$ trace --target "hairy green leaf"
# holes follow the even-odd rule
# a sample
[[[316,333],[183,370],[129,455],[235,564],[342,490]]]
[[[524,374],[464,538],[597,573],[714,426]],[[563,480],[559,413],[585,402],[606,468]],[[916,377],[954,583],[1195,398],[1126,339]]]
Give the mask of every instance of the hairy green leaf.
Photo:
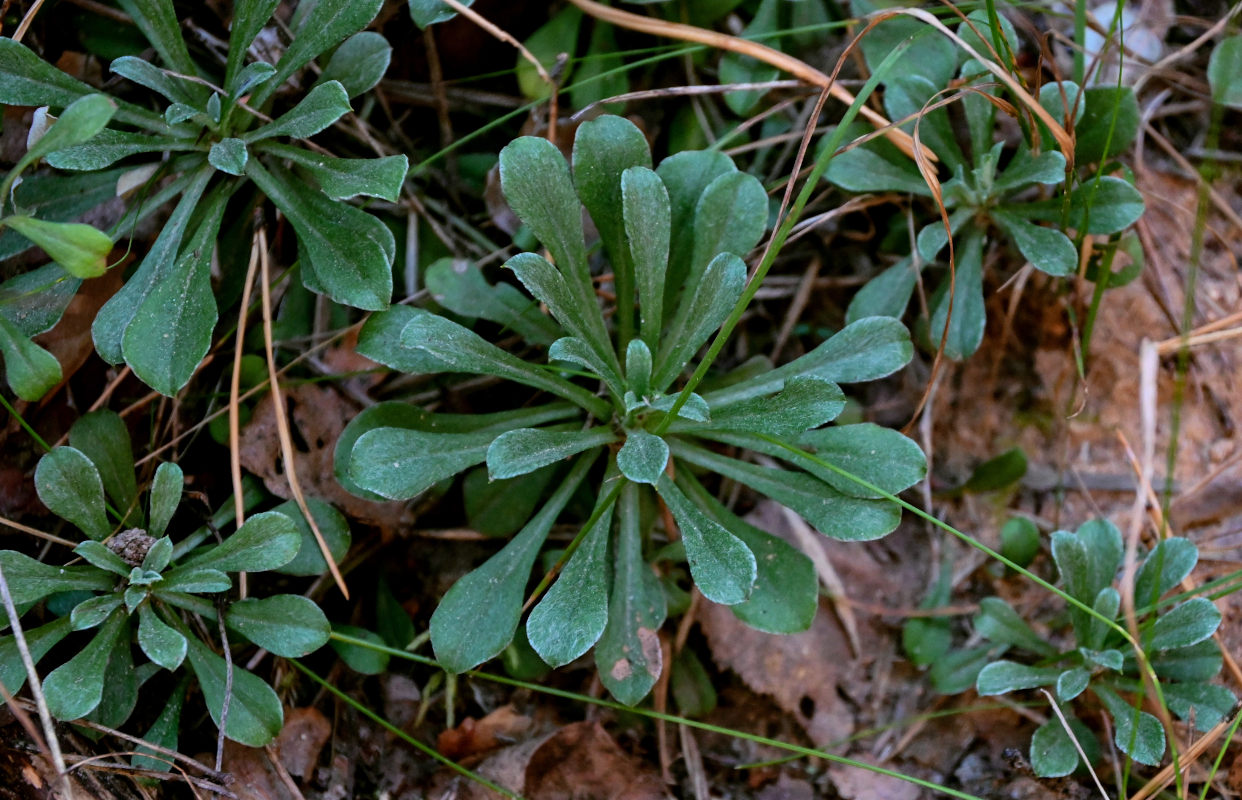
[[[35,470],[35,486],[41,501],[54,513],[77,526],[92,539],[103,540],[112,531],[105,514],[104,488],[97,468],[85,454],[74,447],[56,447],[41,458]]]
[[[242,140],[247,143],[276,137],[307,138],[325,129],[351,110],[347,93],[340,82],[334,80],[314,86],[291,110],[271,122],[242,135]]]
[[[532,567],[553,524],[572,494],[585,477],[595,457],[588,453],[578,459],[569,474],[544,506],[508,544],[486,562],[456,582],[441,601],[430,619],[431,640],[437,661],[449,672],[460,673],[496,656],[508,646],[518,625],[522,607],[522,597]]]
[[[615,502],[600,509],[599,505],[608,495],[601,495],[594,511],[599,515],[591,528],[584,533],[580,546],[566,564],[560,576],[529,615],[526,629],[529,642],[542,659],[553,668],[563,666],[578,658],[600,639],[608,620],[608,543]]]
[[[183,663],[188,647],[186,637],[160,619],[149,603],[145,603],[138,607],[139,620],[138,641],[141,648],[151,661],[169,670],[176,670]]]
[[[486,460],[490,476],[494,479],[510,478],[529,473],[544,466],[558,462],[573,455],[614,442],[617,437],[608,427],[599,427],[587,430],[569,431],[555,431],[531,428],[520,428],[502,434],[494,439],[487,448]]]
[[[333,201],[275,165],[270,173],[260,165],[258,159],[250,159],[245,172],[286,216],[298,235],[298,244],[305,286],[337,302],[366,310],[380,310],[388,307],[392,293],[392,265],[395,255],[395,240],[390,230],[378,219],[345,203]]]
[[[69,660],[43,678],[43,688],[49,712],[57,719],[65,721],[77,719],[88,714],[98,706],[103,696],[106,669],[111,652],[117,641],[128,634],[127,616],[119,609],[112,613],[90,642]]]
[[[255,572],[277,569],[290,562],[301,548],[301,538],[295,526],[286,515],[271,511],[250,516],[237,531],[203,553],[195,555],[180,566],[187,567],[209,568],[226,572],[248,571]]]
[[[331,630],[328,620],[315,602],[299,595],[281,594],[261,599],[249,598],[231,603],[225,617],[226,624],[257,645],[280,657],[295,658],[309,654],[328,642]]]
[[[234,663],[232,670],[232,692],[229,698],[225,735],[232,740],[250,747],[263,747],[274,739],[283,726],[283,709],[278,696],[267,683]],[[194,636],[188,638],[188,658],[199,683],[211,717],[218,727],[222,716],[228,679],[226,661]]]
[[[595,649],[595,657],[601,682],[618,701],[627,705],[635,705],[646,696],[662,673],[663,659],[658,633],[667,616],[666,598],[660,583],[643,557],[640,524],[639,485],[627,482],[621,490],[617,515],[619,519],[615,550],[612,585],[608,609],[608,622]]]
[[[688,499],[667,475],[661,473],[657,485],[658,492],[670,510],[680,530],[692,576],[699,589],[706,598],[726,606],[744,602],[752,592],[756,577],[755,557],[744,543],[721,525],[706,515],[698,506]]]
[[[334,51],[318,82],[337,81],[342,84],[351,99],[374,88],[387,70],[392,56],[392,48],[381,34],[373,31],[361,31],[347,39]]]

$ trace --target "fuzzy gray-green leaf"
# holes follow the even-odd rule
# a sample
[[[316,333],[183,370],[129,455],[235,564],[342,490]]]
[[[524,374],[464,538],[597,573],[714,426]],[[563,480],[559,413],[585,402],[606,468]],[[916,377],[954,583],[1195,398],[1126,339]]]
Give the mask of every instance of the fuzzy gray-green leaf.
[[[863,382],[885,377],[906,365],[914,354],[907,329],[898,320],[888,317],[865,317],[850,324],[808,353],[776,369],[760,373],[754,377],[704,395],[713,410],[747,398],[773,393],[779,390],[789,378],[799,375],[808,375],[838,383]]]
[[[754,465],[675,440],[670,445],[675,456],[734,479],[794,510],[821,533],[832,538],[845,541],[863,541],[881,538],[896,528],[901,518],[900,507],[890,501],[850,497],[839,492],[818,479],[806,473]]]
[[[712,430],[758,433],[792,440],[810,429],[819,427],[837,417],[845,407],[845,396],[837,384],[816,377],[796,376],[788,381],[780,392],[771,397],[757,397],[729,405],[714,413],[706,426]]]
[[[373,31],[362,31],[348,38],[335,50],[319,81],[340,81],[349,97],[353,98],[370,90],[381,80],[391,61],[392,48],[381,34]]]
[[[237,138],[226,138],[212,144],[208,154],[208,162],[217,169],[230,175],[237,176],[243,175],[249,157],[246,142]]]
[[[251,100],[252,106],[259,107],[269,98],[296,72],[314,58],[366,26],[377,15],[383,0],[319,0],[303,18],[297,32],[277,63],[275,76],[256,91]]]
[[[123,287],[104,304],[92,323],[92,336],[99,354],[109,363],[118,364],[124,361],[123,337],[137,310],[156,285],[160,277],[173,267],[178,255],[183,236],[188,228],[214,170],[204,166],[190,177],[178,203],[136,271],[130,277]]]
[[[27,151],[18,161],[15,169],[20,172],[27,166],[53,152],[88,141],[100,132],[112,118],[117,108],[116,103],[103,94],[91,94],[79,98],[66,107],[60,116],[37,140],[29,144]]]
[[[1065,234],[1059,230],[1033,224],[1013,213],[994,209],[989,216],[1005,231],[1019,251],[1034,267],[1049,275],[1063,277],[1074,273],[1078,265],[1078,256],[1073,244]]]
[[[1161,614],[1154,623],[1150,640],[1144,639],[1144,643],[1149,649],[1158,650],[1190,646],[1209,638],[1220,625],[1221,614],[1213,602],[1203,597],[1194,597]]]
[[[768,197],[758,179],[745,172],[731,172],[718,177],[707,186],[696,205],[693,232],[693,247],[689,271],[686,277],[692,284],[703,275],[703,270],[721,253],[731,253],[739,257],[745,257],[762,237],[767,225],[768,213]]]
[[[376,158],[340,158],[281,143],[264,143],[263,150],[284,159],[289,160],[308,171],[319,183],[323,193],[333,200],[344,200],[360,195],[381,198],[395,203],[398,199],[408,166],[408,157],[402,154]]]
[[[25,645],[33,663],[37,664],[52,648],[71,632],[69,617],[61,617],[49,623],[33,629],[28,628],[24,630]],[[10,694],[15,695],[23,688],[28,675],[14,636],[0,637],[0,682]]]
[[[456,582],[441,601],[430,619],[431,639],[436,658],[442,667],[450,672],[461,673],[499,654],[512,640],[520,618],[523,594],[533,565],[553,523],[585,476],[594,458],[590,455],[581,456],[557,491],[544,506],[508,544],[486,562]]]
[[[814,565],[808,557],[785,541],[762,530],[737,517],[714,498],[687,472],[681,472],[675,481],[703,511],[741,540],[752,552],[756,561],[756,580],[750,596],[743,602],[729,607],[733,614],[752,628],[770,633],[796,633],[810,629],[818,606],[818,581]]]
[[[249,517],[241,527],[219,544],[185,562],[181,565],[214,569],[226,572],[247,571],[255,572],[276,569],[288,563],[296,555],[301,544],[300,537],[295,527],[285,515],[274,512],[264,512]]]
[[[725,252],[715,256],[698,277],[695,283],[687,288],[687,293],[675,313],[671,324],[664,334],[662,344],[655,359],[655,369],[652,379],[653,390],[665,391],[711,334],[720,327],[741,295],[746,283],[746,267],[740,258],[732,253]]]
[[[345,203],[335,202],[275,165],[270,173],[260,165],[258,159],[250,159],[246,173],[286,216],[298,234],[299,252],[303,259],[303,281],[308,287],[340,303],[366,310],[387,309],[392,295],[392,265],[395,254],[395,240],[390,230],[376,218]]]
[[[150,491],[150,509],[147,529],[147,533],[154,537],[161,537],[180,503],[184,479],[182,471],[176,464],[166,462],[159,464]]]
[[[616,462],[622,474],[628,479],[637,483],[654,484],[658,483],[666,468],[669,456],[669,447],[662,438],[641,429],[627,432],[625,443],[617,453]]]
[[[35,470],[35,486],[40,499],[52,512],[75,525],[93,539],[102,540],[112,531],[105,514],[104,487],[95,465],[80,451],[72,447],[57,447],[42,457]]]
[[[69,444],[88,458],[99,470],[105,493],[120,510],[127,510],[136,504],[137,492],[132,445],[127,426],[118,414],[108,409],[101,409],[83,415],[72,426],[69,436]],[[126,522],[131,520],[127,515]]]
[[[408,348],[425,351],[436,361],[455,371],[494,375],[545,390],[576,403],[602,420],[611,417],[611,406],[605,400],[596,397],[582,388],[540,370],[483,339],[471,331],[445,318],[425,312],[412,315],[400,335],[401,344]]]
[[[151,661],[169,670],[176,670],[184,660],[188,647],[186,637],[165,623],[158,616],[149,603],[145,603],[138,607],[139,620],[138,641],[141,648]]]
[[[554,431],[532,428],[521,428],[504,433],[494,439],[487,448],[486,461],[491,479],[504,479],[526,474],[547,465],[555,463],[578,453],[616,441],[616,436],[609,428],[599,427],[588,430],[570,431]]]
[[[617,213],[623,206],[622,175],[630,168],[651,168],[651,156],[646,137],[633,123],[622,117],[605,115],[581,125],[575,136],[572,154],[574,184],[578,195],[600,234],[600,238],[613,269],[617,296],[617,323],[620,336],[627,341],[633,334],[633,310],[635,302],[634,268],[628,243],[623,213]]]
[[[757,574],[755,557],[744,543],[721,525],[709,517],[681,492],[667,475],[661,474],[657,486],[660,497],[664,500],[676,521],[682,536],[691,573],[698,588],[708,599],[726,606],[744,602],[752,592]]]
[[[31,604],[51,594],[73,590],[110,591],[116,582],[116,577],[93,566],[79,565],[61,567],[51,564],[45,564],[16,551],[0,550],[0,563],[10,587],[10,592],[16,606]]]
[[[309,654],[326,644],[330,636],[331,628],[325,615],[313,601],[299,595],[280,594],[262,599],[248,598],[231,604],[225,618],[226,624],[257,645],[280,657],[295,658]]]
[[[980,603],[980,610],[973,620],[975,630],[990,641],[997,643],[1018,646],[1045,657],[1057,655],[1058,650],[1038,635],[1007,602],[998,597],[986,597]]]
[[[642,554],[642,537],[639,524],[639,485],[628,483],[621,490],[618,514],[619,521],[607,625],[595,649],[595,658],[601,682],[618,701],[627,705],[636,705],[651,689],[663,671],[662,653],[658,633],[667,616],[666,596],[659,582]]]
[[[669,193],[658,174],[643,166],[635,166],[625,170],[621,177],[621,205],[626,237],[633,266],[640,317],[641,338],[653,352],[658,349],[663,322],[663,304],[671,236],[671,214]]]
[[[577,659],[599,640],[607,624],[609,592],[607,582],[609,574],[608,543],[615,502],[600,511],[597,521],[584,535],[580,545],[563,569],[560,576],[530,613],[527,624],[527,635],[531,645],[543,660],[553,667],[563,666]]]
[[[233,13],[229,36],[229,51],[227,57],[224,88],[231,93],[235,93],[237,80],[248,50],[256,37],[271,18],[280,0],[238,0],[233,5]]]
[[[329,81],[314,87],[290,110],[270,123],[243,134],[242,138],[247,144],[274,137],[307,138],[325,129],[351,110],[347,93],[339,81]]]
[[[293,499],[271,509],[275,512],[283,514],[292,521],[300,536],[301,543],[295,558],[278,569],[283,575],[318,576],[329,570],[316,539],[305,517]],[[344,516],[333,506],[316,498],[308,497],[306,503],[335,562],[339,564],[349,551],[352,539],[348,523]]]
[[[563,335],[562,328],[541,311],[537,302],[509,283],[498,281],[494,284],[488,284],[479,265],[464,259],[443,258],[434,262],[425,269],[424,284],[436,303],[455,314],[465,317],[476,317],[492,321],[517,333],[532,344],[550,344]]]
[[[1055,684],[1061,672],[1059,669],[1034,667],[1007,660],[999,660],[986,665],[980,672],[976,681],[976,690],[983,696],[1003,694],[1010,692]]]
[[[1118,748],[1139,763],[1151,766],[1158,766],[1166,750],[1166,741],[1163,727],[1155,717],[1132,706],[1107,686],[1100,685],[1093,688],[1095,693],[1105,705],[1112,717],[1115,728],[1114,741]]]
[[[489,446],[496,437],[494,433],[443,434],[393,428],[377,428],[360,436],[350,453],[349,478],[362,488],[392,500],[410,499],[438,482],[485,460]]]
[[[1198,560],[1198,549],[1190,540],[1180,537],[1174,537],[1163,540],[1154,547],[1144,560],[1137,573],[1135,580],[1134,596],[1136,604],[1141,608],[1154,605],[1159,598],[1182,581],[1192,571]]]
[[[283,710],[279,697],[267,683],[239,666],[234,665],[232,673],[232,690],[224,735],[232,740],[251,747],[263,747],[274,739],[283,726]],[[192,635],[188,640],[188,657],[193,670],[199,681],[209,713],[218,727],[222,716],[227,682],[227,667],[224,659]]]
[[[182,152],[202,149],[192,140],[165,135],[152,135],[103,129],[89,140],[49,153],[46,158],[48,164],[59,169],[78,171],[100,170],[128,156],[144,153]]]
[[[583,236],[581,207],[573,186],[568,166],[559,150],[544,138],[520,137],[509,144],[500,153],[499,172],[503,192],[514,212],[549,250],[558,269],[562,272],[579,308],[590,308],[595,303]]]
[[[562,361],[584,367],[599,376],[615,396],[620,397],[624,395],[624,383],[612,365],[601,359],[586,341],[576,336],[560,337],[553,342],[548,351],[549,362]]]
[[[575,289],[572,278],[539,255],[532,253],[520,253],[507,261],[505,267],[514,271],[520,281],[535,298],[547,306],[552,315],[566,331],[588,343],[599,361],[606,363],[615,375],[620,370],[593,294],[585,296]]]
[[[135,374],[155,390],[167,396],[173,396],[187,384],[208,352],[218,314],[211,282],[211,261],[228,198],[225,192],[214,192],[200,210],[202,219],[174,262],[158,272],[154,284],[137,305],[121,339],[122,352]]]
[[[45,676],[43,683],[48,709],[55,718],[64,721],[77,719],[88,714],[98,706],[103,696],[106,669],[113,646],[127,631],[127,617],[121,610],[113,612],[89,644],[82,648],[68,661]]]
[[[927,459],[915,441],[897,431],[867,422],[848,425],[837,425],[804,432],[797,440],[802,445],[809,446],[817,458],[843,470],[891,494],[896,494],[916,484],[926,476]],[[797,461],[798,465],[843,493],[854,497],[879,499],[880,495],[831,470],[821,468],[809,462]]]

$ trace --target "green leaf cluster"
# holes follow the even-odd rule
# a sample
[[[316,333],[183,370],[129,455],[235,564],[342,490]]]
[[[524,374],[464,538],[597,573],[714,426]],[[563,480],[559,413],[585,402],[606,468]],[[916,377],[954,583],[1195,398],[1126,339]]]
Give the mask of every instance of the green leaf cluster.
[[[1100,752],[1094,736],[1069,708],[1092,696],[1113,720],[1115,747],[1139,763],[1158,766],[1166,751],[1165,733],[1157,718],[1139,707],[1144,688],[1134,650],[1122,634],[1126,624],[1116,583],[1125,554],[1121,533],[1108,520],[1096,519],[1083,524],[1076,532],[1056,531],[1051,535],[1051,552],[1067,594],[1097,614],[1072,605],[1067,612],[1074,646],[1067,649],[1031,627],[1012,606],[997,597],[985,598],[973,626],[988,643],[947,655],[943,662],[953,667],[933,672],[933,680],[942,691],[960,691],[972,684],[980,695],[994,695],[1049,686],[1080,743],[1089,745],[1088,755]],[[1222,666],[1222,657],[1211,637],[1220,624],[1221,614],[1212,601],[1202,596],[1169,595],[1190,573],[1199,559],[1196,546],[1185,538],[1166,538],[1141,557],[1133,582],[1140,644],[1169,710],[1181,719],[1192,720],[1199,730],[1208,730],[1228,713],[1236,701],[1230,690],[1212,682]],[[1037,774],[1044,777],[1067,776],[1079,766],[1080,757],[1063,725],[1054,717],[1034,732],[1030,761]]]
[[[410,372],[479,374],[503,380],[505,388],[494,390],[514,410],[472,415],[431,414],[401,403],[378,404],[352,420],[336,446],[336,470],[344,486],[365,497],[408,499],[464,472],[467,509],[504,503],[509,517],[494,533],[513,536],[493,557],[452,586],[431,618],[430,635],[438,662],[460,673],[500,654],[514,641],[532,571],[553,527],[582,490],[594,495],[593,509],[557,562],[557,578],[532,608],[524,632],[535,652],[553,667],[570,663],[593,648],[604,686],[622,702],[634,704],[648,693],[663,668],[657,635],[670,603],[651,565],[662,542],[678,534],[691,579],[707,599],[729,606],[740,619],[761,630],[786,633],[809,627],[817,605],[816,577],[810,560],[782,540],[743,522],[703,485],[711,473],[732,480],[793,509],[827,537],[854,541],[880,538],[898,526],[900,507],[841,476],[844,469],[890,492],[901,492],[924,476],[925,458],[915,443],[895,432],[867,424],[826,427],[845,407],[841,384],[879,379],[903,367],[913,354],[907,332],[894,318],[861,318],[789,364],[752,363],[705,383],[700,394],[677,389],[701,349],[739,302],[747,279],[743,258],[764,234],[769,202],[760,183],[718,152],[679,152],[653,168],[647,141],[633,123],[606,115],[578,128],[571,163],[548,141],[524,136],[502,150],[499,162],[501,187],[512,209],[550,254],[519,253],[505,264],[534,300],[505,283],[491,285],[470,265],[445,261],[429,269],[428,286],[441,311],[398,306],[372,316],[360,335],[358,351],[393,368]],[[601,305],[583,226],[584,206],[598,232],[617,298],[608,315]],[[499,348],[471,328],[479,319],[523,336],[535,348],[525,360]],[[655,503],[665,506],[676,530],[665,527]],[[765,457],[763,465],[742,457],[745,450]]]
[[[10,190],[14,175],[3,183],[3,200],[16,210],[0,221],[14,236],[0,240],[0,253],[11,255],[37,243],[60,265],[35,280],[23,274],[0,285],[0,340],[11,384],[21,397],[36,399],[60,379],[53,357],[29,343],[29,337],[56,322],[81,278],[102,274],[113,241],[126,234],[134,220],[173,200],[178,202],[158,237],[122,288],[100,310],[91,327],[96,350],[111,364],[126,363],[148,386],[171,396],[187,383],[208,351],[219,312],[210,276],[216,240],[233,227],[231,213],[239,213],[242,230],[256,201],[267,198],[286,216],[297,235],[301,279],[306,287],[344,305],[371,310],[386,308],[391,300],[395,239],[383,221],[344,201],[359,196],[396,200],[409,164],[404,154],[377,158],[337,158],[293,143],[323,131],[351,111],[350,98],[370,89],[386,70],[392,50],[379,34],[362,31],[380,9],[380,0],[324,0],[299,5],[291,23],[293,37],[275,64],[250,59],[250,45],[278,8],[275,0],[242,0],[236,4],[223,74],[214,74],[191,55],[170,0],[121,2],[157,55],[155,63],[130,55],[112,60],[112,72],[160,97],[158,111],[98,94],[11,39],[0,39],[0,104],[42,106],[41,113],[63,110],[60,118],[33,143],[15,173],[41,158],[58,170],[105,176],[118,193],[157,174],[165,179],[109,234],[69,221],[87,209],[71,203],[49,204],[44,219],[21,211],[25,203],[37,206],[41,196],[64,194],[74,178],[63,176],[27,196]],[[327,57],[318,80],[289,106],[276,93],[316,58]],[[45,309],[37,325],[21,321],[19,303]]]
[[[1050,132],[1039,122],[1021,118],[1022,138],[1012,147],[996,139],[997,103],[1008,101],[980,62],[961,53],[954,43],[912,18],[897,18],[880,23],[861,43],[864,55],[873,69],[900,41],[915,38],[890,80],[885,82],[884,105],[891,120],[916,119],[903,126],[939,157],[944,178],[941,190],[947,221],[937,214],[919,229],[912,254],[885,270],[858,292],[849,309],[849,319],[879,314],[901,316],[908,305],[922,267],[952,256],[953,270],[932,291],[923,330],[928,348],[937,349],[944,335],[944,353],[958,360],[975,353],[982,340],[986,322],[983,267],[988,242],[995,238],[1006,242],[1037,270],[1055,277],[1070,276],[1079,270],[1079,243],[1083,234],[1112,237],[1114,246],[1101,248],[1094,258],[1111,261],[1116,239],[1144,213],[1144,199],[1131,182],[1111,174],[1110,160],[1130,146],[1137,134],[1139,117],[1136,99],[1130,88],[1079,86],[1069,81],[1045,84],[1038,92],[1039,103],[1058,121],[1076,132],[1074,153],[1059,153]],[[929,197],[933,194],[915,164],[885,139],[874,138],[835,155],[824,179],[853,192],[900,192]],[[956,32],[979,52],[1005,65],[1020,46],[1010,21],[978,9],[961,22]],[[958,87],[964,132],[954,121],[943,102],[949,86]],[[1089,279],[1108,265],[1092,263],[1088,268]],[[1109,282],[1115,286],[1134,276],[1109,275]],[[866,132],[860,125],[851,138],[858,139]]]
[[[141,686],[161,669],[175,671],[188,662],[218,726],[221,718],[226,684],[226,663],[215,643],[200,636],[217,629],[217,613],[231,632],[281,657],[301,657],[328,642],[330,625],[318,606],[308,598],[285,594],[232,601],[233,573],[278,570],[299,576],[327,569],[300,513],[289,504],[252,516],[224,540],[203,546],[208,530],[174,542],[168,529],[182,497],[183,475],[177,464],[161,463],[155,471],[144,503],[140,497],[128,432],[121,418],[103,409],[81,417],[70,431],[70,445],[54,448],[40,460],[34,477],[41,502],[88,537],[74,549],[74,562],[64,566],[40,561],[13,550],[0,551],[0,564],[17,607],[26,617],[25,638],[36,664],[67,636],[82,642],[67,659],[44,674],[43,687],[51,713],[60,720],[91,719],[113,728],[124,724],[136,706]],[[269,743],[281,729],[284,714],[277,695],[262,679],[234,664],[225,735],[238,742],[255,747]],[[27,679],[14,636],[0,637],[0,682],[14,694]],[[338,558],[349,546],[348,529],[341,515],[319,502],[314,511]],[[175,749],[183,685],[178,686],[169,704],[171,717],[160,717],[148,738]],[[145,661],[135,664],[134,642]]]

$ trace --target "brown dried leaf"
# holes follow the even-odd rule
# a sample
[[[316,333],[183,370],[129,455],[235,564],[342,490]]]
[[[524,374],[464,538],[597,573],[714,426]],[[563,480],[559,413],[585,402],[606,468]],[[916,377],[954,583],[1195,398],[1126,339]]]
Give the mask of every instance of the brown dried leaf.
[[[305,781],[310,779],[314,771],[323,747],[331,736],[332,730],[331,724],[319,710],[313,707],[291,709],[286,712],[284,725],[274,745],[280,761],[290,774]]]
[[[455,728],[443,731],[438,737],[437,748],[442,754],[452,759],[457,760],[480,754],[516,740],[528,733],[531,727],[531,719],[518,713],[513,706],[508,704],[495,710],[480,720],[467,717]]]
[[[235,778],[229,789],[235,793],[239,800],[299,800],[282,780],[264,749],[248,747],[226,739],[224,751],[223,768]]]
[[[295,468],[304,493],[330,502],[349,518],[364,521],[391,531],[411,522],[404,503],[373,503],[350,494],[335,480],[333,458],[336,441],[348,421],[357,413],[357,409],[332,389],[312,384],[289,387],[284,391],[296,459]],[[243,467],[262,478],[266,488],[277,496],[288,499],[292,496],[283,466],[274,410],[270,393],[257,403],[250,422],[241,433],[240,459]]]
[[[525,772],[524,795],[532,800],[567,800],[586,797],[608,800],[661,800],[668,796],[656,770],[627,755],[596,721],[569,724],[546,740],[531,757]]]

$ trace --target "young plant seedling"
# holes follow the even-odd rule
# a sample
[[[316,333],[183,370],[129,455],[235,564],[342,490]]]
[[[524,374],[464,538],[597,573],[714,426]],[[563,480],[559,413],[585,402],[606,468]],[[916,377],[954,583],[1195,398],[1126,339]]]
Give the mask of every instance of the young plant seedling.
[[[217,726],[221,719],[229,670],[216,642],[204,633],[218,631],[218,615],[232,632],[278,656],[293,658],[311,653],[329,640],[330,625],[317,604],[300,595],[284,594],[238,600],[227,596],[233,585],[232,573],[278,570],[298,576],[327,569],[308,527],[292,503],[255,515],[219,543],[203,545],[212,532],[206,529],[174,542],[167,531],[182,498],[183,476],[177,464],[163,463],[156,469],[144,508],[140,503],[128,431],[119,416],[107,410],[86,414],[71,428],[70,445],[54,448],[39,461],[34,478],[39,497],[47,507],[88,537],[73,550],[78,559],[64,565],[42,562],[12,550],[0,551],[0,564],[20,615],[53,619],[34,628],[25,620],[25,640],[36,664],[65,638],[90,636],[68,659],[42,677],[50,713],[64,721],[87,718],[111,727],[121,727],[135,709],[142,685],[161,669],[177,672],[187,661]],[[281,729],[284,714],[276,693],[259,677],[234,664],[225,735],[254,748],[268,744]],[[161,715],[145,736],[151,741],[175,749],[186,684],[179,681]],[[27,677],[14,636],[0,637],[0,681],[11,694],[19,691]],[[337,558],[349,547],[348,528],[339,513],[318,502],[313,510]],[[165,770],[164,763],[147,758],[142,765]],[[133,642],[146,660],[135,665]]]
[[[155,174],[168,178],[110,232],[112,241],[124,236],[139,217],[177,198],[172,214],[128,281],[100,310],[91,327],[96,350],[111,364],[126,363],[150,387],[172,396],[186,384],[208,351],[218,314],[211,278],[212,254],[222,231],[231,229],[229,209],[249,215],[252,204],[229,202],[241,192],[268,198],[284,215],[297,235],[302,283],[339,303],[365,309],[385,309],[391,300],[395,237],[379,219],[343,201],[356,195],[396,200],[409,165],[404,154],[372,159],[334,157],[290,143],[318,134],[351,110],[350,99],[372,88],[386,70],[392,50],[380,34],[360,31],[379,12],[380,0],[328,0],[299,4],[289,24],[294,35],[275,64],[249,59],[249,48],[277,8],[276,0],[236,2],[225,62],[215,74],[192,59],[170,0],[121,3],[159,57],[159,65],[131,55],[112,60],[112,72],[163,97],[159,112],[120,100],[91,99],[89,119],[82,121],[78,106],[96,91],[53,67],[13,39],[0,39],[0,103],[44,107],[73,118],[74,136],[54,136],[36,150],[54,168],[82,173],[77,177],[47,176],[15,194],[12,203],[41,208],[43,220],[72,220],[97,203],[145,183]],[[83,278],[101,271],[95,261],[84,271],[50,251],[59,264],[0,284],[0,318],[10,319],[22,307],[34,308],[54,325]],[[317,79],[291,107],[271,119],[276,93],[316,58],[332,51]],[[9,223],[21,236],[0,238],[0,259],[21,252],[35,242],[46,248],[47,222]],[[26,390],[28,395],[46,386],[47,378]],[[134,156],[148,156],[146,164],[131,163]],[[68,128],[63,119],[48,132]],[[5,361],[18,361],[8,346]]]
[[[1138,109],[1132,91],[1105,86],[1082,90],[1072,82],[1045,84],[1038,93],[1039,104],[1064,126],[1071,117],[1077,135],[1073,157],[1078,170],[1069,170],[1066,155],[1052,148],[1056,141],[1039,122],[1028,123],[1021,140],[1012,148],[996,138],[996,105],[1003,102],[979,61],[962,56],[954,43],[912,19],[887,20],[863,39],[862,50],[873,66],[906,36],[921,36],[902,57],[910,67],[885,83],[884,105],[892,120],[918,117],[917,132],[922,143],[932,149],[952,176],[940,189],[950,231],[941,218],[926,223],[917,234],[918,265],[933,264],[954,237],[954,280],[943,280],[930,296],[926,335],[934,350],[949,320],[944,353],[957,360],[973,354],[981,343],[986,322],[983,270],[987,242],[998,232],[1032,267],[1057,278],[1077,272],[1080,252],[1066,230],[1080,235],[1115,236],[1133,224],[1144,211],[1144,199],[1133,185],[1120,177],[1082,169],[1108,160],[1132,144],[1138,128]],[[932,192],[916,166],[885,140],[875,139],[836,155],[825,174],[827,180],[852,192],[898,191],[931,198]],[[915,257],[907,257],[880,274],[859,292],[851,304],[847,319],[879,314],[902,316],[918,280]],[[957,34],[983,56],[1004,60],[1019,49],[1012,24],[1000,15],[993,30],[986,11],[973,12],[958,27]],[[957,81],[968,140],[962,143],[947,108],[936,106]],[[1138,272],[1109,276],[1107,285],[1119,286]],[[1092,263],[1089,277],[1095,277],[1102,265]],[[952,315],[949,319],[950,283],[952,290]]]
[[[1084,706],[1091,696],[1111,717],[1116,747],[1140,764],[1158,765],[1166,752],[1165,733],[1158,719],[1134,703],[1145,694],[1136,652],[1119,631],[1127,629],[1116,582],[1124,557],[1124,545],[1118,529],[1108,520],[1096,519],[1086,523],[1075,532],[1054,531],[1050,549],[1067,594],[1098,613],[1098,617],[1077,606],[1068,609],[1073,645],[1069,648],[1036,632],[1007,602],[995,597],[985,598],[974,620],[974,629],[990,643],[948,654],[932,671],[933,684],[943,691],[962,691],[972,684],[980,695],[996,695],[1047,686],[1054,688],[1056,701],[1073,734],[1073,739],[1054,714],[1032,736],[1030,760],[1035,773],[1043,777],[1067,776],[1080,765],[1075,738],[1092,760],[1101,752],[1094,734],[1071,710],[1070,704]],[[1134,591],[1139,638],[1147,664],[1158,680],[1162,702],[1180,719],[1193,721],[1198,730],[1208,730],[1230,712],[1236,701],[1229,689],[1211,682],[1222,668],[1222,655],[1211,637],[1221,622],[1221,614],[1209,598],[1168,595],[1193,569],[1199,556],[1196,546],[1185,538],[1168,538],[1143,556],[1135,574]],[[1018,659],[997,657],[1021,653]]]
[[[738,519],[702,483],[711,472],[783,503],[831,538],[856,541],[881,538],[899,524],[900,508],[841,475],[838,466],[889,492],[900,492],[923,477],[926,461],[916,444],[898,433],[868,424],[826,427],[845,407],[841,384],[877,379],[902,368],[913,354],[907,331],[891,317],[861,319],[783,367],[758,358],[692,392],[676,390],[702,347],[740,301],[747,277],[743,258],[764,234],[769,202],[759,182],[719,152],[684,152],[667,158],[654,170],[644,134],[623,118],[604,116],[578,128],[570,168],[555,145],[523,136],[501,151],[501,187],[512,209],[551,254],[519,253],[505,264],[551,317],[509,284],[488,285],[472,266],[445,261],[429,270],[427,284],[444,313],[399,306],[372,316],[360,335],[359,352],[402,371],[483,374],[508,382],[492,395],[513,409],[474,415],[431,414],[400,402],[376,405],[352,421],[337,444],[337,476],[350,490],[369,497],[410,498],[464,471],[467,499],[491,491],[512,499],[515,535],[493,558],[452,586],[431,618],[430,634],[436,657],[450,672],[463,672],[501,653],[515,637],[532,569],[554,524],[583,486],[595,497],[593,509],[558,562],[559,576],[533,607],[525,627],[531,646],[551,666],[567,665],[594,647],[601,679],[616,698],[630,705],[645,697],[664,667],[656,633],[668,614],[665,590],[647,562],[655,556],[658,535],[678,540],[694,583],[708,600],[730,606],[742,621],[768,632],[794,632],[809,627],[817,605],[816,575],[809,560],[785,542]],[[609,318],[601,309],[584,234],[583,206],[599,232],[618,301]],[[449,317],[449,313],[495,321],[539,348],[531,358],[518,358]],[[765,456],[763,465],[741,457],[745,450]]]

